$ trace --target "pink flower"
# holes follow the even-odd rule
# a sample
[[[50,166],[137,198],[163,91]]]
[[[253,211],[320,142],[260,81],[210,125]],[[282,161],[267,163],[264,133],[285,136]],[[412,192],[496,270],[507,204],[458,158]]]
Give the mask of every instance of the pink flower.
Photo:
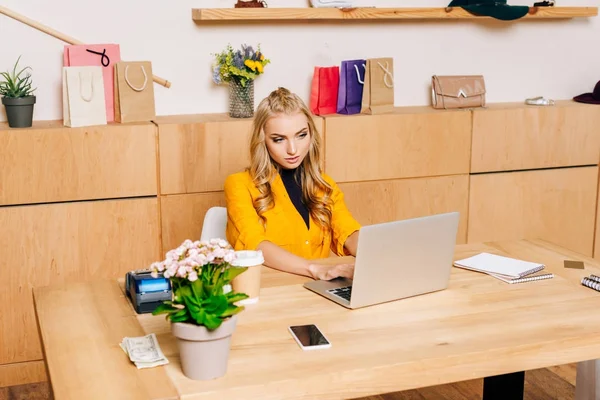
[[[178,255],[176,254],[175,250],[171,250],[166,253],[166,259],[169,260],[176,260],[178,259]]]
[[[187,271],[186,267],[182,266],[180,266],[177,271],[177,276],[182,278],[186,277],[187,273]]]
[[[197,272],[195,271],[191,271],[188,276],[188,280],[192,282],[196,281],[198,278]]]
[[[234,261],[236,257],[235,256],[235,252],[231,251],[230,251],[225,254],[224,258],[223,258],[225,262],[230,263]]]

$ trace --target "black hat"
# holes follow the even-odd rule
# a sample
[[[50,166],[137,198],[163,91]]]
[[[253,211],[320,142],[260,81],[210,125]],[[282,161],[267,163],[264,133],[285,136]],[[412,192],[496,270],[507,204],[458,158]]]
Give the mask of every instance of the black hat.
[[[488,16],[501,20],[514,20],[525,16],[529,10],[529,6],[516,5],[512,6],[507,4],[507,0],[452,0],[448,7],[461,7],[466,10],[475,15]]]
[[[585,93],[574,97],[573,100],[579,102],[583,103],[596,104],[600,104],[600,82],[599,80],[596,84],[592,93]]]

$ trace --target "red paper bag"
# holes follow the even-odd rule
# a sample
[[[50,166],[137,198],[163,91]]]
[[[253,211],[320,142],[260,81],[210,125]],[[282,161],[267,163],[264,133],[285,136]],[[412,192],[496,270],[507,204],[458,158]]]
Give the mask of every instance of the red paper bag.
[[[89,44],[84,45],[66,45],[64,49],[63,60],[64,66],[102,66],[103,75],[107,120],[107,122],[114,122],[114,64],[120,61],[120,46],[117,44]]]
[[[314,70],[311,91],[310,104],[311,112],[316,115],[335,114],[337,109],[337,105],[339,81],[339,66],[335,66],[331,67],[315,67]]]

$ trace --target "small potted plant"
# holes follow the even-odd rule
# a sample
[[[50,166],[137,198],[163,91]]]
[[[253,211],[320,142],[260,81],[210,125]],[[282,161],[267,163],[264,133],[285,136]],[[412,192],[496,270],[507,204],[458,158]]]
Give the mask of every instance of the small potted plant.
[[[242,45],[241,49],[235,50],[229,44],[224,51],[215,55],[215,62],[213,66],[213,79],[216,84],[229,83],[229,113],[232,118],[248,118],[254,116],[254,80],[260,75],[264,73],[264,67],[271,62],[269,61],[260,50],[260,46],[258,46],[256,51],[250,46]]]
[[[236,326],[237,314],[245,308],[234,303],[249,297],[244,293],[237,293],[225,290],[233,279],[247,269],[246,267],[235,267],[230,264],[235,260],[235,252],[226,240],[212,239],[208,241],[184,241],[181,246],[168,252],[164,261],[153,263],[150,268],[154,277],[161,274],[170,280],[173,293],[173,300],[164,302],[153,311],[153,315],[166,314],[166,319],[170,320],[172,334],[177,338],[183,373],[189,378],[197,380],[206,380],[221,377],[226,373],[230,347],[230,340]]]
[[[10,71],[0,73],[3,80],[0,80],[0,95],[6,111],[9,126],[15,128],[24,128],[32,126],[34,104],[36,103],[36,98],[33,94],[31,74],[25,71],[32,69],[30,67],[26,67],[17,72],[20,56],[13,68],[12,72]]]

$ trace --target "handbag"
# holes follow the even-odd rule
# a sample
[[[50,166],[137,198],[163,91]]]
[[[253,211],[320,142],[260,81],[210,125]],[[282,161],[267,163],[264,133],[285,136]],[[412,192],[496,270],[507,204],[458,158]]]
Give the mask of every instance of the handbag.
[[[266,8],[267,4],[265,0],[249,0],[251,1],[245,0],[247,1],[238,0],[236,4],[235,3],[234,8]]]
[[[485,96],[486,92],[484,78],[482,75],[451,76],[440,76],[434,75],[432,78],[432,105],[434,109],[445,109],[468,108],[485,107]]]

